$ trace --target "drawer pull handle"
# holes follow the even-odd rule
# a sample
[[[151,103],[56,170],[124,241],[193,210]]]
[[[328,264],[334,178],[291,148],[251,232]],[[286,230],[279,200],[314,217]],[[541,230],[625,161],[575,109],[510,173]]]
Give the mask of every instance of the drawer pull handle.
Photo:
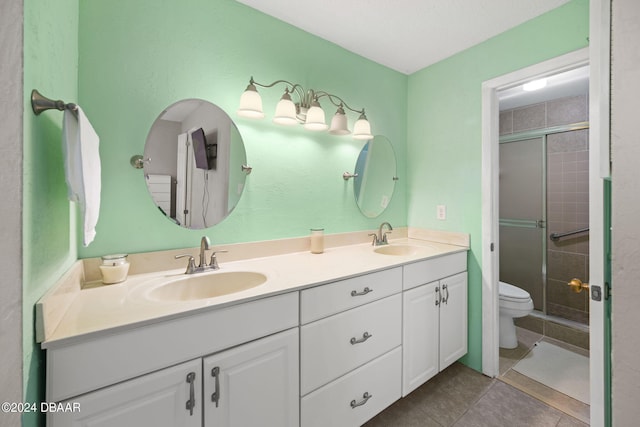
[[[189,372],[186,378],[186,381],[189,385],[189,399],[186,403],[186,410],[189,410],[191,416],[193,416],[194,408],[196,403],[195,400],[195,388],[194,384],[196,376],[195,372]]]
[[[357,400],[352,400],[350,403],[351,408],[353,409],[357,407],[361,406],[367,403],[367,401],[373,396],[367,392],[366,391],[363,395],[363,400],[362,400],[359,402],[355,401]]]
[[[360,339],[355,339],[357,338],[353,337],[350,339],[350,343],[353,345],[365,342],[367,340],[373,336],[367,332],[365,332]]]
[[[371,292],[373,292],[373,290],[368,287],[365,287],[362,292],[357,292],[356,290],[352,290],[351,292],[351,296],[353,297],[358,296],[362,296],[367,294]]]
[[[211,373],[212,377],[214,377],[215,383],[215,389],[211,396],[212,402],[214,402],[216,407],[219,407],[220,391],[219,377],[220,375],[220,368],[218,367],[213,367]]]

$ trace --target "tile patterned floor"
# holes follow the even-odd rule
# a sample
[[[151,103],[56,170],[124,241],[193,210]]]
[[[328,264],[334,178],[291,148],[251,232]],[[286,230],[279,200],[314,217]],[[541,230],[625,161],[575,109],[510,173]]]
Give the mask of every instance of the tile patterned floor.
[[[587,424],[550,405],[543,402],[522,391],[525,387],[515,387],[500,379],[491,379],[459,363],[455,363],[406,397],[398,401],[364,425],[367,427],[554,427],[587,427]],[[512,371],[508,371],[542,335],[529,334],[526,330],[519,338],[521,344],[518,349],[508,351],[501,355],[501,375]]]

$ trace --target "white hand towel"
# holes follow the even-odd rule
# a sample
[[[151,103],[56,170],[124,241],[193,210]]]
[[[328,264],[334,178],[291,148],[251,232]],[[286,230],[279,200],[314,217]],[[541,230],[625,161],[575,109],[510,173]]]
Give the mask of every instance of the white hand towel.
[[[77,117],[69,110],[64,110],[63,129],[63,153],[65,164],[65,173],[69,200],[78,202],[81,210],[83,225],[83,246],[88,246],[94,239],[96,234],[95,227],[98,220],[100,205],[101,181],[101,166],[99,154],[99,138],[86,116],[80,107],[77,107]]]

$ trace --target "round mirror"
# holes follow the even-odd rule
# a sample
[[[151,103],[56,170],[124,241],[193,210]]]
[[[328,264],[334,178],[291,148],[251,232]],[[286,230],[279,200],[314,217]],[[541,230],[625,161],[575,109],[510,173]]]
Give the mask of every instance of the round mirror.
[[[366,143],[359,154],[355,167],[354,192],[356,202],[360,210],[366,217],[374,218],[380,215],[386,208],[392,197],[397,179],[396,174],[396,160],[393,148],[389,140],[385,136],[378,135]]]
[[[169,219],[180,226],[192,229],[200,229],[210,227],[220,222],[234,209],[243,191],[246,177],[245,169],[246,153],[241,136],[234,123],[224,111],[210,102],[198,99],[189,99],[176,102],[163,111],[154,122],[147,136],[144,153],[144,174],[148,190],[158,209]]]

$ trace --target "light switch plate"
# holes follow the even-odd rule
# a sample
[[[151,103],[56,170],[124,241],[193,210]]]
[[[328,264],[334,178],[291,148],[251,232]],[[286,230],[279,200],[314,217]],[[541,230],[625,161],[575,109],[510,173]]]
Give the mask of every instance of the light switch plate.
[[[444,205],[437,205],[437,219],[440,220],[445,220],[446,218],[446,206]]]

